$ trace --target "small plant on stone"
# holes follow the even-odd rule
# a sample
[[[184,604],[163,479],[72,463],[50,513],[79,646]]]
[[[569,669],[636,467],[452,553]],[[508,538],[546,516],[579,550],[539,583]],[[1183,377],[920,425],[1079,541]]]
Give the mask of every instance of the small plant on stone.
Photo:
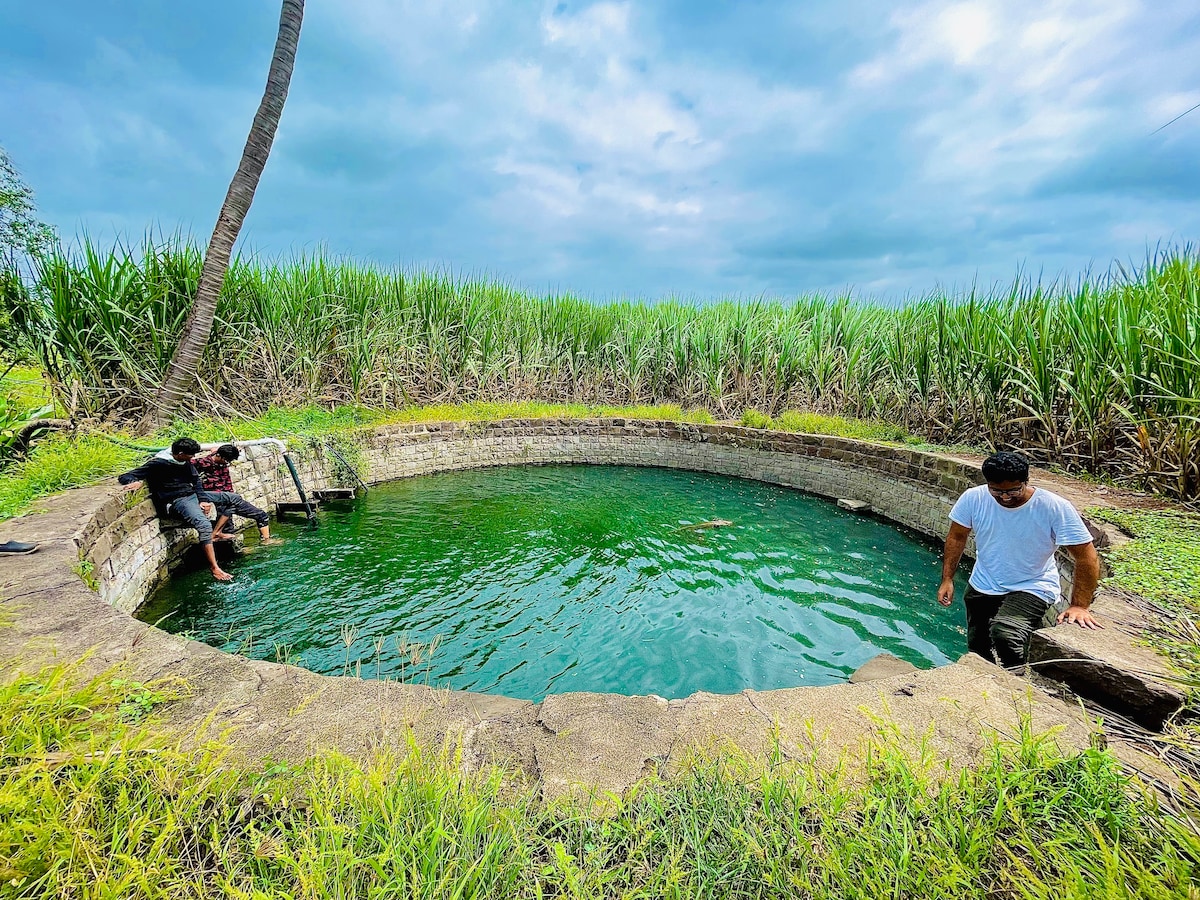
[[[274,653],[276,661],[281,664],[292,665],[296,664],[291,645],[286,644],[274,643]]]
[[[773,422],[770,416],[755,409],[746,409],[741,418],[741,424],[746,427],[761,429],[768,429],[772,427]]]
[[[76,573],[90,590],[97,593],[99,589],[99,581],[95,571],[95,566],[91,559],[86,557],[81,554],[73,568]]]
[[[386,638],[382,635],[372,638],[372,645],[374,649],[374,653],[376,672],[376,680],[380,680],[381,676],[381,654]]]
[[[149,685],[136,681],[119,678],[109,680],[108,687],[121,698],[113,715],[117,721],[133,724],[143,721],[159,706],[177,699],[180,693],[177,689],[172,689],[161,684]]]

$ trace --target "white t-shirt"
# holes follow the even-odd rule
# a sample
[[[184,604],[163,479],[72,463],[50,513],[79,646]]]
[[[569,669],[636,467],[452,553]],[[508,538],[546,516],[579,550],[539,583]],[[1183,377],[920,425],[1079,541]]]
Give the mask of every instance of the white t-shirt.
[[[1037,489],[1026,503],[1013,509],[1003,507],[990,495],[986,484],[968,489],[960,496],[950,512],[950,520],[974,530],[977,550],[976,560],[969,582],[979,592],[996,595],[1017,591],[1029,592],[1054,605],[1060,597],[1059,573],[1053,556],[1057,547],[1087,544],[1093,540],[1079,514],[1068,500],[1043,489]]]

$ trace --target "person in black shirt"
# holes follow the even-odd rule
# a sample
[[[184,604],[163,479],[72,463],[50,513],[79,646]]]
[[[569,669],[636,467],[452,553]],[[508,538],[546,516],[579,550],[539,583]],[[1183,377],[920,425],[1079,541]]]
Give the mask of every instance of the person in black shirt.
[[[220,581],[230,581],[233,576],[221,569],[217,562],[212,543],[212,526],[207,514],[213,511],[216,498],[203,489],[201,478],[191,461],[200,451],[200,445],[192,438],[182,438],[175,441],[168,450],[161,451],[141,466],[118,476],[118,481],[129,490],[134,490],[145,482],[159,516],[175,516],[196,529],[214,578]]]

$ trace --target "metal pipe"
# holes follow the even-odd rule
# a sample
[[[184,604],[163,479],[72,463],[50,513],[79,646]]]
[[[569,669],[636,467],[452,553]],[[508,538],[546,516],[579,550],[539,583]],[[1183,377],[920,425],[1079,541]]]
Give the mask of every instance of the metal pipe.
[[[239,441],[215,443],[205,443],[201,444],[202,450],[212,450],[224,445],[226,443],[232,443],[236,446],[242,448],[269,444],[277,447],[281,452],[286,453],[287,449],[286,443],[279,439],[267,437],[245,441]]]
[[[291,475],[301,501],[305,509],[306,516],[310,525],[315,527],[318,523],[315,513],[303,487],[296,468],[289,454],[284,451],[283,459]]]

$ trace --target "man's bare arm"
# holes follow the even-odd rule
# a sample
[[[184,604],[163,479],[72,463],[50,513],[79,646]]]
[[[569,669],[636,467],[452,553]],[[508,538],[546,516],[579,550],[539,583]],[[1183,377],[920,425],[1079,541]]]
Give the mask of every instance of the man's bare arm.
[[[956,522],[952,522],[945,543],[942,577],[937,596],[938,602],[944,606],[950,606],[954,599],[954,588],[953,579],[963,556],[971,529]]]
[[[1099,579],[1099,558],[1093,543],[1068,546],[1067,549],[1074,561],[1073,585],[1070,606],[1058,616],[1057,623],[1072,622],[1086,628],[1095,629],[1103,627],[1094,617],[1090,610]]]

